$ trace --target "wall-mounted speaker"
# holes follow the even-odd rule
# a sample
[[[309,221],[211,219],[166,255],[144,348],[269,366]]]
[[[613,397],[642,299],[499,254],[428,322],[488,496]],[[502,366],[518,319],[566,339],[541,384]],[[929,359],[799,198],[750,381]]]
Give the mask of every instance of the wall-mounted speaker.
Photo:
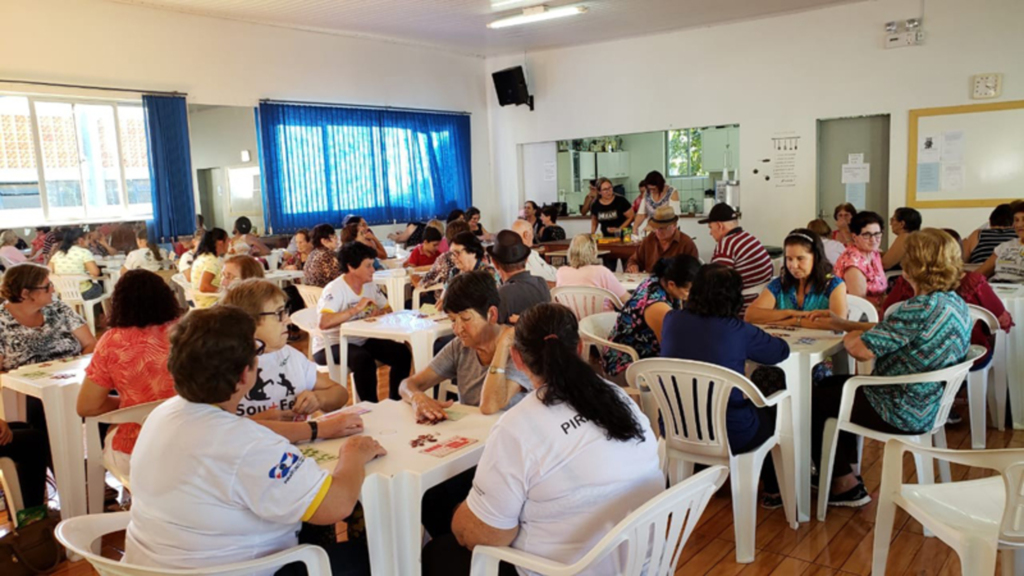
[[[527,104],[532,112],[534,108],[533,98],[529,93],[524,72],[522,66],[516,66],[492,74],[500,106]]]

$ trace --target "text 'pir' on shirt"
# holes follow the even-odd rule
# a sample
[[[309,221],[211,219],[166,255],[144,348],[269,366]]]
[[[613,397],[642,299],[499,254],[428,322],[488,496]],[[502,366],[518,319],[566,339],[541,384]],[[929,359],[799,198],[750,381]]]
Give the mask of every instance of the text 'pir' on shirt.
[[[570,430],[574,430],[578,428],[587,422],[587,419],[580,415],[576,415],[575,417],[569,420],[562,423],[561,428],[564,434],[567,435],[569,434]]]

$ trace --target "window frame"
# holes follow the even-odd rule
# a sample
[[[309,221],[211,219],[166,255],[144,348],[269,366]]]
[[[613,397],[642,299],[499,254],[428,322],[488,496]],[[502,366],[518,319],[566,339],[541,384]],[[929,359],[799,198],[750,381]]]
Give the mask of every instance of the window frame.
[[[687,140],[688,144],[693,141],[693,136],[694,132],[698,132],[703,130],[707,127],[688,127],[690,128],[671,129],[665,130],[665,154],[666,178],[695,178],[707,176],[707,171],[702,169],[702,172],[694,172],[692,160],[690,154],[686,154],[686,173],[674,173],[672,172],[671,135],[674,132],[685,132],[687,135]],[[703,156],[703,139],[701,139],[700,150],[701,155]]]
[[[124,155],[120,106],[143,108],[142,100],[101,98],[75,97],[52,94],[31,94],[12,92],[0,92],[1,97],[26,98],[28,105],[37,183],[39,192],[41,217],[36,215],[36,209],[0,209],[0,228],[30,228],[42,225],[53,226],[135,221],[153,219],[153,203],[130,204]],[[78,180],[82,184],[81,197],[81,206],[74,208],[80,212],[80,217],[68,217],[64,214],[52,218],[48,196],[40,124],[37,112],[37,103],[67,104],[72,106],[72,113],[75,119],[75,138],[80,160],[77,168]],[[120,185],[119,204],[108,205],[106,210],[92,209],[96,214],[91,214],[82,172],[81,153],[83,146],[75,105],[111,106],[113,114],[114,141],[117,149],[115,162]],[[22,219],[16,214],[8,218],[5,213],[16,210],[25,213],[26,218]],[[115,206],[120,208],[112,210]]]

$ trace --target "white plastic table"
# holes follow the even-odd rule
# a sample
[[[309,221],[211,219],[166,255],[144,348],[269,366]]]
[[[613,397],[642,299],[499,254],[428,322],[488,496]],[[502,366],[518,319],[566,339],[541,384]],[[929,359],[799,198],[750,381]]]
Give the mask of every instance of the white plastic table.
[[[295,270],[275,270],[271,271],[265,272],[264,279],[274,282],[282,286],[287,282],[292,282],[303,277],[303,271]]]
[[[343,323],[339,330],[339,358],[338,365],[341,372],[341,383],[347,380],[347,349],[349,337],[376,338],[408,343],[412,350],[414,370],[419,371],[429,364],[433,356],[433,344],[440,337],[452,334],[452,324],[445,314],[422,318],[419,313],[412,311],[399,311],[386,315],[364,320]]]
[[[410,282],[410,278],[407,272],[404,268],[399,267],[381,271],[375,272],[373,277],[374,283],[382,286],[386,289],[389,305],[393,311],[400,311],[405,309],[405,288]]]
[[[798,521],[810,521],[811,424],[812,368],[832,355],[846,355],[842,340],[843,335],[831,331],[774,327],[763,327],[769,334],[783,338],[790,345],[790,357],[777,365],[786,373],[786,385],[792,396],[790,417],[780,413],[777,417],[782,418],[782,436],[791,439],[792,443],[782,441],[784,465],[793,470],[796,489]],[[836,367],[845,367],[847,362],[838,358],[832,363]],[[793,453],[789,454],[788,446],[792,446]]]
[[[0,386],[2,390],[2,408],[5,419],[18,419],[18,393],[38,398],[43,402],[62,518],[66,519],[87,513],[84,437],[82,420],[76,412],[77,395],[85,376],[85,369],[91,360],[91,354],[73,358],[25,366],[0,376]],[[71,376],[64,378],[53,378],[66,374]]]
[[[1004,305],[1016,324],[1008,334],[1001,334],[997,340],[997,344],[1001,340],[1006,342],[1005,361],[1000,362],[1001,358],[998,352],[994,359],[995,379],[1007,378],[1011,414],[1014,429],[1024,429],[1024,286],[1015,284],[992,284],[993,289]]]
[[[632,292],[637,289],[640,284],[649,278],[650,274],[648,273],[632,273],[619,272],[615,273],[616,277],[626,290]]]
[[[376,404],[362,403],[356,405],[371,410],[362,415],[365,435],[375,438],[389,453],[368,463],[360,499],[363,505],[371,568],[373,576],[412,576],[421,574],[420,555],[422,542],[421,509],[423,494],[429,489],[477,465],[490,432],[500,415],[483,416],[477,408],[456,404],[452,409],[468,414],[457,421],[445,421],[433,426],[417,424],[411,406],[401,401],[386,400]],[[436,457],[420,452],[433,444],[413,448],[409,442],[423,434],[433,434],[441,440],[457,435],[479,441],[444,457]],[[345,438],[314,442],[313,447],[326,454],[336,455]],[[336,459],[319,463],[324,470],[333,471]]]

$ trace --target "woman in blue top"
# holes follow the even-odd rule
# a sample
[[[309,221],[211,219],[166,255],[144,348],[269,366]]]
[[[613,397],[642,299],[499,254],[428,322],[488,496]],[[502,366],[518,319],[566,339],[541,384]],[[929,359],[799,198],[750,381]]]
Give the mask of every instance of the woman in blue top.
[[[693,282],[684,310],[669,312],[664,321],[661,346],[661,357],[700,361],[718,365],[744,375],[746,360],[773,366],[789,357],[789,347],[787,343],[740,319],[739,313],[744,303],[742,292],[743,279],[735,269],[719,264],[710,264],[702,267]],[[726,416],[727,434],[731,453],[738,454],[749,452],[757,448],[773,435],[775,427],[775,408],[759,410],[735,387],[730,394]],[[764,482],[765,500],[779,500],[779,489],[770,460],[766,459],[762,475]]]
[[[857,360],[875,360],[874,376],[898,376],[938,370],[963,361],[969,348],[972,323],[967,305],[954,291],[960,281],[962,260],[958,243],[945,231],[929,228],[911,234],[908,238],[902,266],[904,279],[912,286],[915,295],[879,324],[853,322],[838,318],[832,320],[833,327],[849,332],[843,340],[848,353]],[[918,434],[932,429],[943,391],[943,384],[935,382],[858,388],[851,414],[852,422],[875,430],[900,434]],[[852,472],[851,465],[856,462],[856,436],[841,431],[836,448],[829,505],[850,507],[864,505],[871,501],[861,481]],[[823,430],[827,419],[836,417],[839,411],[843,385],[850,376],[832,376],[814,388],[812,396],[812,458],[816,464],[820,462]]]
[[[641,359],[658,356],[660,352],[660,341],[662,337],[662,325],[667,313],[674,309],[679,309],[686,299],[693,281],[700,267],[699,261],[692,256],[680,255],[675,257],[662,259],[657,262],[651,276],[639,285],[629,300],[623,305],[609,338],[613,342],[627,345],[633,348]],[[603,368],[609,377],[616,377],[627,369],[633,359],[627,354],[610,349],[602,357]]]
[[[832,274],[832,267],[827,257],[820,237],[808,229],[799,228],[792,231],[784,240],[785,264],[780,277],[773,279],[746,311],[745,321],[755,324],[767,324],[825,329],[830,327],[829,312],[845,319],[847,312],[847,291],[843,280]]]

